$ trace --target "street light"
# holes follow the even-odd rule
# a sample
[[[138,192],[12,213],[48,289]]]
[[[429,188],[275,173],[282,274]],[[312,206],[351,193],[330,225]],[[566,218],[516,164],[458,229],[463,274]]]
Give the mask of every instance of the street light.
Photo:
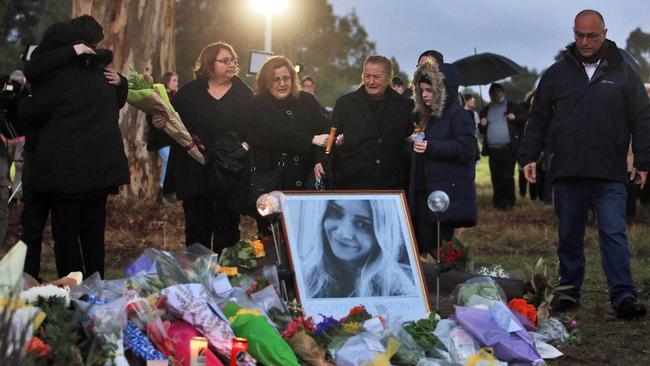
[[[251,7],[257,12],[264,14],[266,17],[265,44],[264,50],[267,52],[272,53],[272,16],[275,14],[279,14],[285,11],[288,5],[288,0],[250,0]]]

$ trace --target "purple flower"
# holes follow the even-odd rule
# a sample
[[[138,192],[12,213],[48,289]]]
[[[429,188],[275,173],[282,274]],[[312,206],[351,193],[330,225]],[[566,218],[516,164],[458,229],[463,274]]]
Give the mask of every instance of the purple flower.
[[[329,330],[333,329],[337,329],[341,327],[341,326],[340,322],[333,317],[327,317],[321,314],[318,314],[323,317],[323,319],[320,323],[316,324],[316,334],[321,337],[325,335]]]

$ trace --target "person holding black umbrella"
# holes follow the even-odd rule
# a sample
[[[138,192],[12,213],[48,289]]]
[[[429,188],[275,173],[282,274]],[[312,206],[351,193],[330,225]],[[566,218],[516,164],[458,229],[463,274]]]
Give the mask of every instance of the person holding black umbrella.
[[[489,156],[489,163],[493,192],[492,205],[498,210],[509,210],[513,208],[515,200],[514,170],[516,162],[516,153],[518,145],[526,120],[526,111],[517,103],[506,101],[503,85],[494,82],[490,87],[489,91],[491,102],[480,113],[479,132],[484,135],[484,141],[482,155]]]
[[[632,318],[646,315],[646,306],[637,302],[637,291],[632,278],[625,219],[626,183],[630,180],[637,180],[641,187],[645,186],[650,163],[650,104],[639,76],[624,60],[614,42],[606,39],[607,31],[602,15],[594,10],[584,10],[576,15],[573,29],[575,42],[566,47],[563,58],[551,66],[541,78],[531,110],[518,158],[530,183],[537,181],[536,163],[546,140],[552,153],[549,175],[553,183],[555,208],[558,220],[560,275],[560,285],[571,286],[561,293],[571,298],[557,296],[551,305],[555,311],[565,311],[578,307],[585,270],[584,243],[587,214],[590,207],[596,212],[603,271],[607,278],[609,298],[617,318]],[[630,138],[634,154],[633,171],[628,175],[626,159]]]

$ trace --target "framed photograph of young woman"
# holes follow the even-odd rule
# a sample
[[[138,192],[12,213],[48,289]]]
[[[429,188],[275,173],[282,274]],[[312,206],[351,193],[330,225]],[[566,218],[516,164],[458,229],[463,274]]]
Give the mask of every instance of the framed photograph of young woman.
[[[398,317],[405,321],[424,318],[430,310],[427,292],[418,258],[416,246],[404,194],[400,191],[354,192],[323,191],[319,192],[285,192],[285,198],[282,203],[282,214],[290,261],[295,273],[295,288],[306,315],[331,315],[338,318],[346,316],[351,307],[363,304],[370,313],[387,315],[394,319]]]

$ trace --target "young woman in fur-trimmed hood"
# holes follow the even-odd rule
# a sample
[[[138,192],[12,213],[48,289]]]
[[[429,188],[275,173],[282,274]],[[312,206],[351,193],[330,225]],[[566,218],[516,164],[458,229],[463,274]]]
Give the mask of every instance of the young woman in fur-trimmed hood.
[[[413,77],[415,106],[418,126],[425,134],[424,141],[413,144],[409,184],[409,200],[418,244],[421,252],[434,252],[437,240],[436,219],[427,206],[427,198],[430,193],[437,190],[445,191],[450,197],[450,205],[447,211],[437,214],[441,224],[441,240],[452,240],[454,228],[475,226],[477,218],[477,208],[475,178],[476,141],[474,136],[475,124],[461,107],[457,96],[460,74],[454,66],[449,64],[435,65],[427,62],[418,68]]]

